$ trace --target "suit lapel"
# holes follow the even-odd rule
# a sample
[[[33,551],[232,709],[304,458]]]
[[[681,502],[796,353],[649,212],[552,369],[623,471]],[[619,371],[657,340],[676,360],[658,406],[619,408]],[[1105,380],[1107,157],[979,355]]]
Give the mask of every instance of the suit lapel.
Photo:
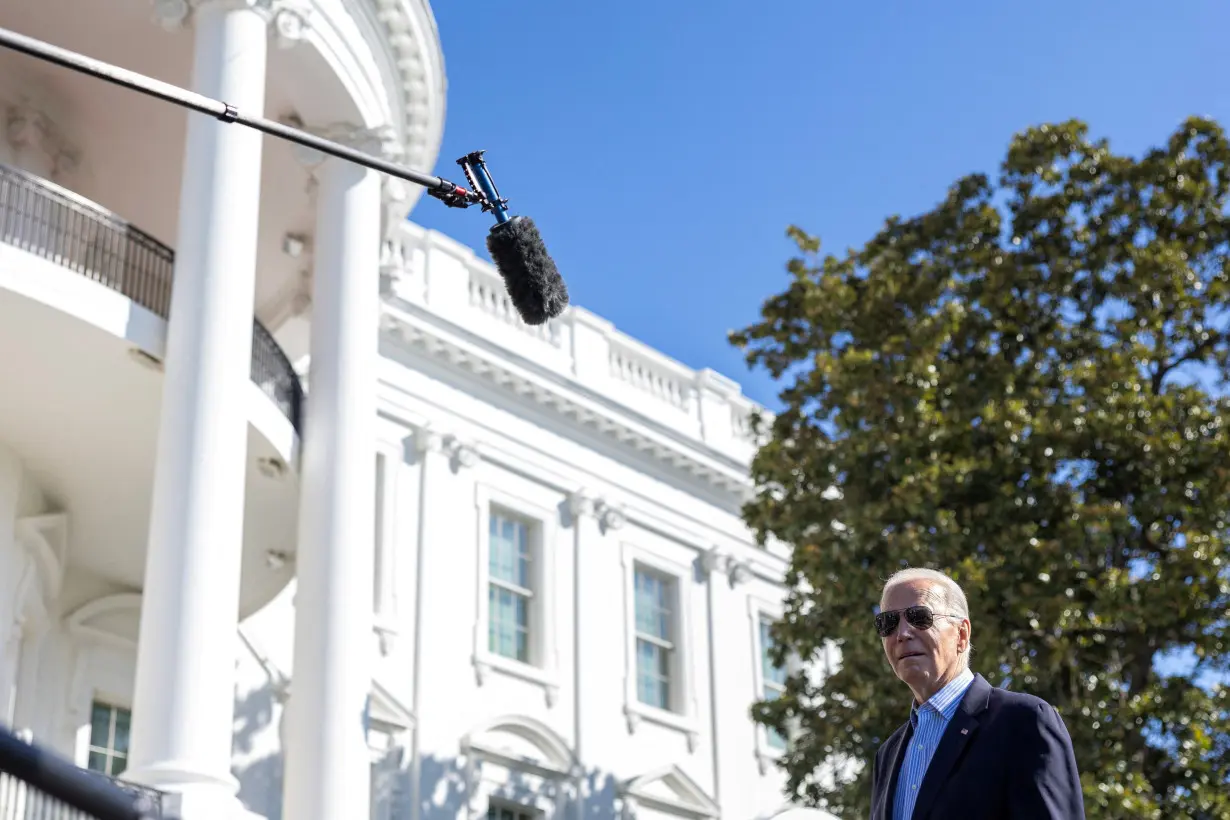
[[[924,776],[912,817],[916,820],[926,817],[951,771],[969,742],[975,734],[979,725],[978,714],[985,710],[989,699],[991,687],[981,675],[976,675],[974,681],[966,692],[960,706],[948,725]]]
[[[872,820],[894,820],[892,816],[892,809],[905,749],[913,732],[911,724],[907,722],[902,731],[897,737],[896,745],[886,757],[886,762],[889,767],[886,787],[881,789],[880,793],[875,796],[875,803],[872,814]]]

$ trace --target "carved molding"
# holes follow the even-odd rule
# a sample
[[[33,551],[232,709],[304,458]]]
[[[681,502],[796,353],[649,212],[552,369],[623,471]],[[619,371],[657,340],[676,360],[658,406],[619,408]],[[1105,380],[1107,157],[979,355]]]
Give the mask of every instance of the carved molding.
[[[579,490],[570,494],[567,502],[569,511],[574,519],[595,515],[599,502],[584,490]]]
[[[431,141],[439,139],[440,123],[432,123],[432,90],[428,83],[429,74],[425,50],[440,50],[430,24],[425,20],[414,20],[401,0],[374,0],[379,18],[385,27],[388,39],[396,55],[396,65],[400,75],[405,119],[402,125],[406,151],[405,160],[410,166],[420,170],[428,170],[435,160],[433,154],[438,145],[432,146]]]
[[[626,524],[627,518],[625,513],[622,508],[603,502],[598,513],[600,523],[604,531],[612,531],[620,529]]]
[[[17,154],[32,151],[42,155],[43,162],[35,162],[40,167],[28,169],[54,180],[78,167],[80,156],[79,151],[69,143],[60,129],[51,118],[30,100],[22,99],[4,109],[4,138]]]
[[[639,429],[622,417],[601,415],[583,404],[566,391],[539,383],[534,378],[499,358],[466,346],[443,330],[393,306],[385,305],[382,319],[382,329],[392,343],[399,344],[472,374],[503,389],[513,390],[552,412],[649,454],[658,461],[684,472],[729,496],[732,504],[741,503],[753,497],[755,488],[743,469],[724,457],[710,458],[687,443],[665,442]]]
[[[477,465],[481,460],[481,456],[476,446],[462,441],[454,436],[450,436],[444,443],[445,451],[450,458],[453,468],[459,470],[465,468],[471,468]]]
[[[728,569],[728,576],[732,587],[736,587],[749,581],[753,578],[754,574],[752,568],[746,562],[736,561],[732,559]]]
[[[710,576],[717,574],[725,574],[731,587],[733,588],[751,581],[755,575],[754,571],[750,564],[744,561],[740,561],[715,546],[704,553],[701,558],[701,565],[706,574]]]
[[[190,26],[194,12],[207,5],[220,5],[226,8],[249,9],[261,15],[270,26],[270,33],[279,48],[289,48],[303,41],[310,26],[310,8],[306,3],[295,0],[153,0],[153,20],[165,30],[174,31]]]
[[[420,454],[434,453],[443,454],[445,449],[445,437],[439,432],[427,426],[416,429],[413,435],[413,443],[416,452]]]

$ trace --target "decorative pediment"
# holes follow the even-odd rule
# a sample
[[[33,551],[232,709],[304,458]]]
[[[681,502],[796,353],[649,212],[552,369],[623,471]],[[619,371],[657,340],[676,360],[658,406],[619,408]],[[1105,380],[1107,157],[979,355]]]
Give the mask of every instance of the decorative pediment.
[[[692,779],[675,765],[645,774],[626,782],[621,790],[624,798],[625,818],[635,817],[636,808],[641,805],[673,814],[698,818],[717,818],[721,811],[711,797]]]
[[[575,758],[568,744],[548,726],[532,718],[517,716],[500,718],[473,731],[463,741],[463,749],[511,767],[553,777],[571,776],[576,768]]]
[[[387,689],[378,682],[373,680],[368,707],[368,717],[371,727],[387,734],[393,734],[411,730],[415,725],[415,717],[408,707],[403,704]]]

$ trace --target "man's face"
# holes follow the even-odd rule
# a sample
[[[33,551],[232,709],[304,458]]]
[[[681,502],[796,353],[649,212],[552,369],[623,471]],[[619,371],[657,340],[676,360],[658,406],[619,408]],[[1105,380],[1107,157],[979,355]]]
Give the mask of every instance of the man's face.
[[[920,605],[928,606],[936,616],[932,628],[923,630],[911,625],[902,612],[896,631],[882,640],[884,651],[896,675],[909,686],[920,705],[960,673],[959,656],[969,644],[970,624],[968,620],[939,616],[948,610],[941,591],[933,588],[933,581],[918,580],[899,583],[890,588],[881,606],[881,611],[903,610],[908,607]]]

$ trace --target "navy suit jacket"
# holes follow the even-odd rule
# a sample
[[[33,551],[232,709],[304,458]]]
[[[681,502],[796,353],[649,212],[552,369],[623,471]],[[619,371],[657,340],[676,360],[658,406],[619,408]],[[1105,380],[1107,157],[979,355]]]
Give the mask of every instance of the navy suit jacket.
[[[976,675],[948,725],[925,774],[911,820],[1081,820],[1085,817],[1082,793],[1073,747],[1065,725],[1053,706],[1031,695],[993,688],[981,675]],[[892,820],[894,795],[907,744],[913,732],[908,720],[877,751],[873,768],[871,820]]]

